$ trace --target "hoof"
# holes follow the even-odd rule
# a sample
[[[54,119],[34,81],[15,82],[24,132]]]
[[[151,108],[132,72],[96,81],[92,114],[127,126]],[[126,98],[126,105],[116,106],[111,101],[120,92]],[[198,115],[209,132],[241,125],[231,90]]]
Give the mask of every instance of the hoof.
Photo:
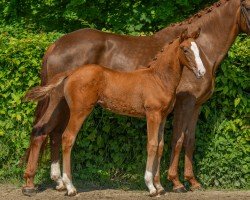
[[[64,186],[56,186],[56,190],[60,192],[67,190],[66,189],[66,187]]]
[[[76,189],[72,189],[72,190],[67,192],[66,195],[72,197],[72,196],[76,196],[77,194],[77,193]]]
[[[29,197],[36,195],[36,189],[34,188],[23,187],[22,190],[23,195],[27,196],[31,196]]]
[[[204,191],[204,188],[200,185],[191,187],[190,186],[190,190],[194,192],[195,191]]]
[[[161,188],[157,190],[157,194],[159,195],[163,195],[167,192],[163,189],[165,188]]]
[[[158,194],[156,190],[151,192],[150,192],[149,196],[151,197],[155,197],[159,195]]]
[[[178,193],[186,193],[187,191],[185,187],[181,187],[179,188],[173,189],[173,192]]]

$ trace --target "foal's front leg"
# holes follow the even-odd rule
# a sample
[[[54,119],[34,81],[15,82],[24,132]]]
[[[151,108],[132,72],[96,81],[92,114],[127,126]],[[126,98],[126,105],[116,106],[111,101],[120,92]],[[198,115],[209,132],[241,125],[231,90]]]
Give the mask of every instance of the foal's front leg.
[[[149,112],[146,114],[147,120],[147,138],[148,136],[147,145],[147,152],[148,154],[146,168],[145,177],[145,182],[149,190],[150,194],[150,196],[155,196],[157,195],[157,191],[153,183],[153,178],[155,177],[157,169],[153,166],[157,166],[156,162],[158,162],[157,157],[157,152],[159,145],[159,136],[158,136],[160,124],[162,120],[161,113],[159,112]]]
[[[154,177],[154,186],[156,187],[158,195],[159,194],[164,194],[165,192],[165,191],[160,182],[160,163],[162,156],[164,145],[164,129],[166,121],[166,118],[164,118],[161,123],[160,126],[158,136],[159,144],[157,152],[157,160],[155,170],[156,168],[156,173]]]

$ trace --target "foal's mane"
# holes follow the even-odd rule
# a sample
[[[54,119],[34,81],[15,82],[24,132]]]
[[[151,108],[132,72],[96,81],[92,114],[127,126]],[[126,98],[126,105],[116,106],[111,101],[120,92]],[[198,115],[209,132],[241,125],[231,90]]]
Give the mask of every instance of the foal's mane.
[[[169,47],[167,46],[169,46],[177,39],[181,37],[179,36],[178,36],[171,41],[163,46],[163,47],[156,55],[148,65],[147,68],[152,67],[154,66],[158,58],[162,56],[164,51]]]

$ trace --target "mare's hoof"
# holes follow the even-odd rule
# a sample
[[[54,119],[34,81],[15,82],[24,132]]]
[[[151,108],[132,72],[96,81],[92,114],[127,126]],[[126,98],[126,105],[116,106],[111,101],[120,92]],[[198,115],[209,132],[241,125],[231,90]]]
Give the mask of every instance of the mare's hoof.
[[[159,195],[163,195],[167,192],[163,189],[165,188],[161,188],[157,190],[157,194]]]
[[[186,193],[187,191],[185,187],[181,187],[179,188],[173,189],[173,192],[178,193]]]
[[[194,186],[190,187],[190,190],[193,191],[204,191],[204,188],[200,185],[196,186]]]
[[[34,188],[23,187],[22,190],[23,195],[27,196],[31,196],[29,197],[36,195],[36,189]]]

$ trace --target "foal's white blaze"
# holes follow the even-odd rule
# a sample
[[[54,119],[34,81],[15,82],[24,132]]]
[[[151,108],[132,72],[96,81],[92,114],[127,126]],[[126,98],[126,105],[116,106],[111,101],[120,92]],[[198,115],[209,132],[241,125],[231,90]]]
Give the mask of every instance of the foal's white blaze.
[[[203,76],[206,72],[206,70],[202,61],[200,57],[200,54],[199,49],[196,43],[195,42],[191,42],[191,50],[193,51],[195,58],[196,63],[198,67],[198,70],[199,74]]]
[[[68,195],[70,195],[76,193],[76,190],[71,181],[68,177],[66,173],[63,173],[63,181],[67,189],[68,193]]]
[[[156,190],[153,184],[153,176],[152,172],[146,170],[144,178],[145,180],[145,182],[150,192],[150,194],[157,192],[156,191]]]

